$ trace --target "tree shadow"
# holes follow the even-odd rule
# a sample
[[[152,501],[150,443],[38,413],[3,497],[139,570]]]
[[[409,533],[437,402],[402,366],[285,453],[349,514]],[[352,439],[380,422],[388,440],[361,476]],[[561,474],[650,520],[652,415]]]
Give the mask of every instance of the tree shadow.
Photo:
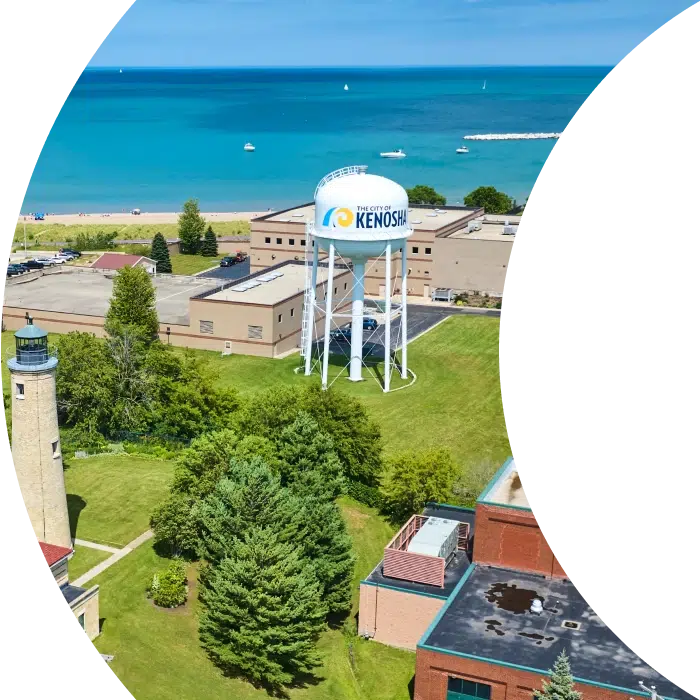
[[[81,496],[74,494],[67,494],[67,501],[70,527],[70,531],[72,539],[76,539],[77,527],[82,510],[86,507],[87,503]]]

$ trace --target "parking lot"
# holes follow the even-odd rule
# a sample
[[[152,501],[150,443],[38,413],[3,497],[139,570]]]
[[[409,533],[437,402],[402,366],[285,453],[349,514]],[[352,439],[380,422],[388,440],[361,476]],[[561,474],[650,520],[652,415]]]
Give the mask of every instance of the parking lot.
[[[407,309],[407,338],[409,342],[421,334],[431,329],[448,316],[460,314],[479,315],[494,317],[500,317],[500,310],[482,309],[463,309],[456,307],[432,307],[413,304],[408,304]],[[382,323],[374,331],[364,330],[365,353],[374,355],[379,354],[383,356],[385,327]],[[391,322],[391,350],[400,349],[401,341],[401,320],[399,316]],[[329,349],[331,353],[349,355],[349,341],[332,341]],[[338,326],[347,325],[345,318]]]
[[[229,267],[220,267],[200,273],[198,277],[217,279],[226,280],[226,281],[238,279],[250,275],[250,260],[247,259],[242,262]]]

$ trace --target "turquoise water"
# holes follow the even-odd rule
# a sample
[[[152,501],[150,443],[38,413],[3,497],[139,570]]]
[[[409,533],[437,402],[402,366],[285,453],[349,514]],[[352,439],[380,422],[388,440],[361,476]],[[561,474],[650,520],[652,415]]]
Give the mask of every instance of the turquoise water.
[[[318,180],[331,170],[350,164],[367,164],[372,172],[390,177],[406,187],[429,183],[455,204],[474,187],[492,184],[523,202],[556,141],[506,141],[468,142],[469,155],[456,155],[465,134],[560,132],[609,69],[605,68],[563,68],[290,69],[168,70],[140,69],[87,70],[78,81],[61,112],[44,147],[23,204],[23,210],[59,213],[117,211],[138,207],[146,211],[174,211],[189,197],[198,197],[203,210],[218,211],[276,208],[310,200]],[[402,147],[408,157],[392,161],[380,158],[379,152]],[[242,151],[246,141],[256,144],[255,154]]]

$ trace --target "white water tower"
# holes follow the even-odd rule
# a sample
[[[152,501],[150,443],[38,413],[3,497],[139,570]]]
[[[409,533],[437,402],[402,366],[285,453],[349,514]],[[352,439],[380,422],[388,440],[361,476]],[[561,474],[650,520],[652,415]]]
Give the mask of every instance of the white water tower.
[[[401,276],[401,377],[407,379],[407,328],[406,324],[407,286],[407,239],[412,233],[408,218],[408,198],[405,190],[398,184],[386,178],[366,173],[367,166],[352,166],[330,173],[320,182],[315,192],[315,221],[310,226],[309,237],[313,242],[313,263],[309,288],[311,299],[307,306],[307,327],[311,330],[306,334],[305,361],[305,374],[311,374],[312,337],[315,321],[317,272],[320,252],[327,253],[328,269],[322,366],[322,385],[324,389],[328,387],[328,366],[330,338],[334,315],[344,315],[340,309],[334,308],[333,283],[336,255],[352,264],[353,278],[351,301],[350,381],[362,381],[364,330],[365,275],[368,265],[383,259],[385,263],[384,310],[384,392],[390,391],[392,365],[391,338],[392,295],[394,283],[392,276],[392,256],[400,250],[402,255]]]

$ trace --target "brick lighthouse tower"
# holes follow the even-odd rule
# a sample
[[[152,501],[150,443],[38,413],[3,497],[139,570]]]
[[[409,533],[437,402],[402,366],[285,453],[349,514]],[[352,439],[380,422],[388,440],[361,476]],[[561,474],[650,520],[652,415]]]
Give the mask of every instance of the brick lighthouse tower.
[[[72,546],[59,436],[56,396],[56,368],[59,360],[49,352],[48,333],[33,325],[32,318],[28,317],[26,326],[16,333],[16,355],[7,362],[11,375],[12,419],[12,455],[21,492],[37,538],[42,542],[71,549]]]

